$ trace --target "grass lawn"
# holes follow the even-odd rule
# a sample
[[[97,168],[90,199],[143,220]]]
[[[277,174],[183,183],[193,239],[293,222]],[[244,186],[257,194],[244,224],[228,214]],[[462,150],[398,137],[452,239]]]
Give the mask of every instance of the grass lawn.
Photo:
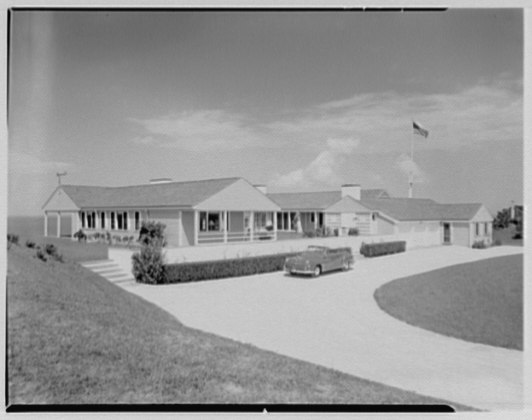
[[[392,281],[376,290],[375,298],[380,307],[389,314],[410,324],[446,335],[474,342],[520,350],[523,350],[523,255],[511,255],[458,265]]]
[[[500,241],[502,245],[523,246],[523,239],[512,239],[515,234],[515,226],[511,224],[509,228],[497,230],[495,228],[493,231],[493,241]]]
[[[148,302],[121,289],[87,270],[71,262],[41,261],[33,257],[31,251],[23,246],[13,246],[8,252],[7,296],[8,300],[8,331],[7,352],[8,404],[165,403],[299,403],[432,404],[445,402],[366,380],[262,350],[227,339],[185,327],[169,314]],[[457,404],[452,404],[457,409],[468,410]]]

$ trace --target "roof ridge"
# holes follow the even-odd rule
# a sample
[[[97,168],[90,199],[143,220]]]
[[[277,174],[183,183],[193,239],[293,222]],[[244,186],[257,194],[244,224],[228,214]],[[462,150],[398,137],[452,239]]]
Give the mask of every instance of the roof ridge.
[[[117,186],[105,186],[93,185],[71,184],[62,184],[61,186],[81,187],[102,188],[114,189],[117,188],[132,188],[148,186],[156,186],[173,184],[173,185],[177,184],[194,183],[214,181],[236,180],[245,179],[241,177],[226,177],[222,178],[214,178],[198,180],[184,181],[173,181],[153,184],[149,183],[145,184],[140,184]]]
[[[284,192],[272,193],[268,192],[267,195],[274,194],[307,194],[326,193],[338,193],[342,192],[339,190],[332,191],[328,190],[330,191],[312,191],[296,192]]]

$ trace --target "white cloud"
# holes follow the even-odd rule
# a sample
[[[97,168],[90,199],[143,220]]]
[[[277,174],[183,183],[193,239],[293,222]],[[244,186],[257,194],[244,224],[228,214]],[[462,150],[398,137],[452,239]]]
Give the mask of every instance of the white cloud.
[[[396,161],[396,166],[400,171],[406,175],[413,174],[413,178],[415,183],[429,183],[429,178],[425,171],[422,170],[415,162],[411,160],[409,156],[405,154],[401,154]]]
[[[35,156],[25,153],[11,151],[9,155],[8,167],[10,172],[21,174],[31,174],[35,175],[40,174],[46,174],[68,170],[70,171],[74,170],[74,165],[70,163],[57,161],[48,161],[42,160]]]
[[[285,149],[288,142],[295,149],[302,147],[318,151],[323,149],[323,139],[329,139],[328,149],[343,148],[349,153],[355,146],[365,153],[384,152],[408,153],[412,131],[412,118],[422,123],[430,132],[428,141],[416,138],[416,147],[428,149],[455,149],[474,142],[501,141],[522,139],[523,104],[522,81],[509,79],[508,75],[502,75],[499,79],[488,82],[484,80],[473,86],[456,92],[425,94],[418,93],[402,94],[396,92],[366,93],[289,112],[281,110],[276,119],[265,121],[245,113],[237,113],[220,110],[199,110],[147,119],[129,119],[144,128],[132,142],[162,147],[174,147],[192,151],[211,151],[263,147]],[[336,139],[354,138],[361,139],[356,145],[344,144]]]
[[[137,143],[157,145],[163,147],[174,147],[192,151],[198,151],[241,148],[252,146],[257,137],[256,130],[249,127],[245,118],[241,115],[218,110],[202,110],[186,112],[150,119],[140,119],[130,118],[130,120],[142,126],[150,134],[136,137],[132,140]]]
[[[342,182],[342,180],[338,173],[339,168],[343,165],[350,155],[357,147],[360,142],[356,139],[338,139],[329,138],[326,142],[326,149],[319,153],[316,158],[309,163],[306,167],[297,169],[285,174],[276,174],[270,182],[271,186],[282,188],[295,188],[293,187],[306,188],[320,186],[336,186]]]

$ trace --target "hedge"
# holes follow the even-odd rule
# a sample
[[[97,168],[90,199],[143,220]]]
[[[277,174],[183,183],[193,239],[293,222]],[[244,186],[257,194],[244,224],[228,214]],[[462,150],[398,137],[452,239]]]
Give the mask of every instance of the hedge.
[[[360,254],[366,257],[372,257],[385,255],[397,253],[401,252],[405,252],[406,248],[406,241],[397,241],[393,242],[387,242],[367,244],[362,243],[360,250]]]
[[[285,259],[292,256],[297,255],[297,253],[286,253],[282,254],[259,256],[230,259],[211,261],[189,262],[165,265],[165,274],[167,283],[178,283],[243,276],[278,271],[283,270]]]

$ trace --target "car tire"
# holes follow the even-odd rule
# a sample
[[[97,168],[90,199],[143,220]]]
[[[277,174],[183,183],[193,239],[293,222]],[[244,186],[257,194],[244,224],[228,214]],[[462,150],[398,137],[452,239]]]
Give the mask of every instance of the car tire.
[[[321,270],[321,266],[317,265],[314,269],[313,273],[313,277],[318,277],[320,276],[322,271]]]
[[[344,260],[342,264],[342,271],[348,271],[351,267],[351,265],[349,261],[348,260]]]

